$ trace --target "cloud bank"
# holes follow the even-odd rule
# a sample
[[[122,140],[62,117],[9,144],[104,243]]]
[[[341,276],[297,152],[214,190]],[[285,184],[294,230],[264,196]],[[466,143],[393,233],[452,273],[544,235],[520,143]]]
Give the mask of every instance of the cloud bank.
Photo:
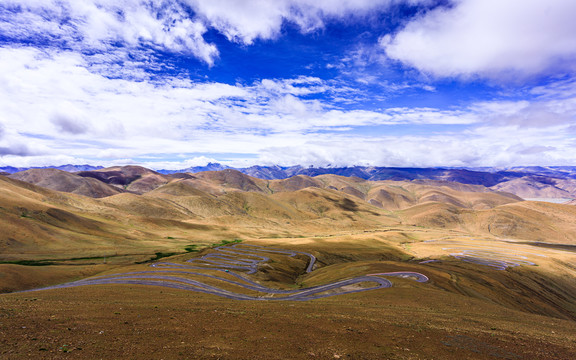
[[[521,76],[525,77],[562,70],[572,72],[576,69],[576,23],[572,17],[576,12],[576,2],[569,0],[456,0],[448,7],[439,7],[412,20],[405,27],[395,34],[387,34],[381,37],[380,43],[390,58],[398,60],[423,72],[439,77],[461,76],[466,77],[479,76],[492,78]]]
[[[576,131],[576,37],[576,2],[567,0],[453,0],[279,0],[275,1],[193,0],[3,0],[0,9],[0,165],[35,166],[90,163],[108,165],[135,163],[155,168],[177,169],[212,161],[241,166],[256,164],[305,165],[452,166],[557,165],[576,164],[574,137]],[[262,76],[242,76],[243,67],[268,69],[267,59],[285,59],[287,50],[297,60],[301,48],[313,48],[310,64],[289,68],[292,63],[284,63]],[[250,56],[252,50],[273,53],[265,60]],[[222,59],[231,48],[245,58]],[[231,69],[240,69],[226,81],[216,79]],[[328,46],[323,43],[328,28],[336,32]],[[277,50],[275,44],[299,40]],[[242,61],[238,67],[225,67],[235,61]]]
[[[215,157],[201,154],[239,154],[238,159],[230,158],[228,163],[260,164],[345,165],[363,164],[397,166],[480,165],[502,165],[512,161],[545,164],[575,161],[571,136],[575,133],[576,96],[561,100],[548,98],[545,88],[538,89],[540,95],[531,101],[483,101],[452,109],[406,107],[383,108],[378,111],[342,107],[336,98],[351,96],[350,89],[341,89],[336,83],[312,77],[285,79],[263,79],[247,85],[230,85],[219,83],[196,83],[190,80],[166,78],[164,82],[115,79],[89,71],[89,65],[83,57],[72,51],[43,51],[27,48],[2,48],[0,52],[0,68],[9,70],[0,73],[0,98],[11,100],[0,102],[3,128],[1,141],[13,144],[2,148],[1,164],[10,165],[24,161],[38,165],[54,161],[99,163],[136,162],[155,167],[184,165],[201,156],[212,161]],[[413,131],[427,125],[432,130],[416,135]],[[323,98],[308,98],[319,95]]]

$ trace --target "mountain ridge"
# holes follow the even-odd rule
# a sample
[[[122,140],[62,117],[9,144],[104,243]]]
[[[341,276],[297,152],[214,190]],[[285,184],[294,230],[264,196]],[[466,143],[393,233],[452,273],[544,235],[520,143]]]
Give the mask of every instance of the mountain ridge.
[[[314,178],[325,175],[333,175],[361,179],[367,181],[400,181],[457,183],[467,185],[477,185],[486,187],[492,190],[512,193],[525,199],[561,199],[566,202],[576,199],[576,167],[568,166],[553,166],[545,167],[539,166],[499,168],[462,168],[440,167],[426,168],[362,166],[340,167],[304,167],[299,165],[293,166],[263,166],[257,165],[244,168],[234,168],[217,163],[210,163],[205,166],[200,166],[177,170],[153,170],[133,165],[105,168],[101,166],[81,165],[67,165],[56,167],[30,168],[0,168],[0,174],[17,178],[24,172],[54,169],[69,172],[80,177],[97,179],[114,187],[121,191],[144,193],[178,178],[190,178],[195,174],[199,174],[235,171],[263,181],[287,180],[297,176],[305,176]]]

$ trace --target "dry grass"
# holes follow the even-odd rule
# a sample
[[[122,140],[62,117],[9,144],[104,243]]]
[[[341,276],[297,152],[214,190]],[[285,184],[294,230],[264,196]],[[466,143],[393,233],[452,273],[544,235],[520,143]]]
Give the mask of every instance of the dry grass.
[[[483,187],[397,182],[372,182],[335,176],[303,177],[269,182],[229,172],[176,179],[162,186],[163,177],[145,173],[139,189],[156,188],[144,195],[124,194],[98,199],[57,192],[0,176],[0,261],[52,261],[47,267],[0,264],[0,291],[6,292],[65,282],[93,275],[150,270],[147,264],[133,264],[153,257],[156,252],[184,252],[185,247],[194,243],[200,249],[222,240],[240,238],[248,243],[311,252],[319,258],[316,271],[305,275],[306,258],[275,256],[252,278],[268,286],[282,288],[307,287],[371,273],[398,271],[420,271],[432,280],[426,284],[393,277],[393,288],[304,302],[231,301],[214,296],[150,286],[105,285],[0,295],[0,358],[136,358],[144,356],[151,359],[219,358],[224,359],[294,358],[429,359],[496,358],[571,359],[576,357],[574,335],[576,314],[576,254],[571,247],[545,247],[527,243],[537,241],[576,244],[576,207],[518,201],[514,196],[491,193]],[[526,257],[537,265],[500,270],[450,257],[453,252],[477,249]],[[199,253],[174,256],[170,261],[182,261]],[[420,264],[424,259],[439,261]]]
[[[576,344],[572,336],[576,328],[573,321],[532,314],[497,305],[492,302],[442,289],[446,280],[440,270],[427,271],[433,281],[429,284],[418,284],[409,280],[395,279],[393,288],[306,302],[231,301],[213,296],[155,287],[122,285],[103,285],[7,295],[1,296],[0,319],[3,325],[0,334],[0,354],[7,359],[72,357],[77,358],[133,358],[166,359],[208,358],[235,359],[268,359],[287,358],[300,359],[327,358],[398,359],[433,358],[452,359],[519,358],[542,359],[570,359],[576,356]],[[424,271],[422,266],[370,261],[330,264],[308,279],[311,284],[374,270],[417,269]]]

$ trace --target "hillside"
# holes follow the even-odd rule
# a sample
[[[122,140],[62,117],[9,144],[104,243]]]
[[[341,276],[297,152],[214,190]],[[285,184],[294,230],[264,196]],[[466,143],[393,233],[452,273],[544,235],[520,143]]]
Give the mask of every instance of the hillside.
[[[523,198],[527,199],[531,198],[572,199],[576,198],[576,180],[572,179],[566,179],[552,178],[541,176],[527,176],[505,182],[504,182],[492,187],[495,190],[513,193]]]
[[[296,166],[285,167],[279,166],[254,166],[246,168],[232,168],[219,164],[210,164],[178,170],[163,170],[153,171],[137,166],[116,167],[105,169],[100,167],[65,165],[56,168],[58,169],[73,172],[83,177],[91,177],[125,190],[141,194],[167,183],[173,179],[198,173],[218,173],[226,169],[229,177],[236,171],[247,175],[254,179],[273,181],[277,180],[292,179],[297,176],[316,177],[327,175],[336,175],[349,178],[354,177],[370,181],[406,181],[430,183],[436,182],[455,183],[466,185],[479,185],[498,191],[509,192],[526,199],[551,199],[556,202],[565,201],[576,198],[576,170],[569,166],[490,168],[398,168],[365,166],[321,168]],[[0,171],[11,174],[28,170],[27,168],[1,167]]]
[[[96,179],[82,177],[62,170],[52,169],[32,169],[10,175],[8,176],[14,179],[23,181],[46,188],[53,190],[67,192],[95,198],[99,198],[114,195],[125,191],[120,188],[113,187]]]
[[[76,173],[79,176],[85,178],[92,178],[124,190],[140,194],[150,191],[168,182],[173,178],[142,167],[136,166],[124,166],[122,167],[114,167],[89,171],[83,171]]]
[[[41,351],[51,358],[73,350],[78,358],[115,357],[115,346],[121,347],[123,356],[146,351],[162,359],[184,353],[198,357],[274,358],[272,351],[254,352],[253,342],[262,341],[292,358],[347,356],[353,358],[484,358],[496,355],[505,358],[571,358],[576,355],[570,336],[576,329],[576,288],[572,280],[576,270],[576,210],[575,206],[527,201],[509,193],[493,191],[489,187],[438,180],[374,181],[329,174],[312,177],[301,175],[279,180],[263,180],[229,169],[225,171],[166,175],[135,167],[103,169],[86,175],[31,171],[23,173],[29,181],[42,182],[45,173],[53,186],[58,179],[95,182],[119,192],[98,198],[50,189],[0,175],[0,290],[1,294],[0,317],[7,332],[0,332],[0,355],[19,360]],[[294,330],[307,339],[298,347],[285,348],[287,337],[296,342]],[[165,348],[160,352],[152,340],[160,331]],[[49,291],[16,292],[54,285]],[[283,296],[301,296],[296,300],[275,301]],[[46,331],[55,328],[72,329],[54,334]],[[256,263],[253,274],[242,270]],[[201,261],[192,270],[188,261]],[[420,274],[424,280],[416,281],[412,274]],[[423,337],[416,347],[412,339]]]

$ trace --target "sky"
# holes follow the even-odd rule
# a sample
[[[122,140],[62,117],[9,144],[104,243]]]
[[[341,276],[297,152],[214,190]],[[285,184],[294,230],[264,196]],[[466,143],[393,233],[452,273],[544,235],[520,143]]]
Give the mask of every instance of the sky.
[[[571,0],[0,0],[0,166],[30,167],[70,164],[113,165],[139,164],[154,169],[183,169],[215,162],[237,167],[257,165],[452,167],[555,165],[576,165],[576,3]]]

